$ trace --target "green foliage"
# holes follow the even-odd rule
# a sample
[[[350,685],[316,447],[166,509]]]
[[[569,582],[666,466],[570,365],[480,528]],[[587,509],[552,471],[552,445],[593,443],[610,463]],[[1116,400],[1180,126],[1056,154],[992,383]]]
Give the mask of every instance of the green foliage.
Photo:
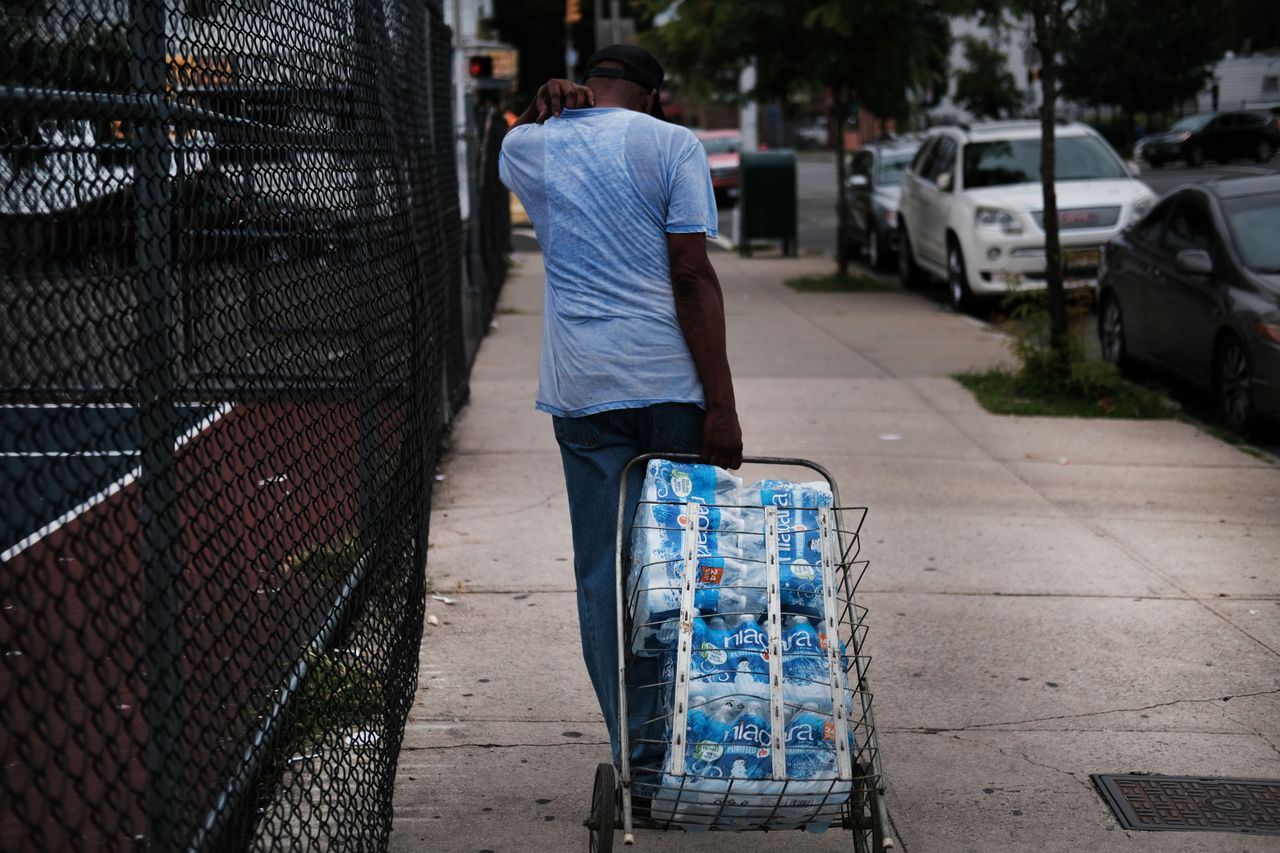
[[[646,34],[645,44],[694,87],[701,81],[735,82],[738,71],[753,61],[757,64],[757,97],[784,99],[800,90],[829,89],[838,102],[846,105],[856,97],[863,107],[883,117],[904,117],[909,114],[912,95],[945,73],[950,38],[946,18],[937,6],[920,0],[906,0],[891,4],[865,0],[793,0],[784,4],[771,0],[683,0],[671,22]],[[641,6],[653,12],[670,6],[670,0],[643,0]]]
[[[977,373],[958,374],[955,378],[973,392],[981,405],[989,411],[998,414],[1089,417],[1160,418],[1170,416],[1169,405],[1160,394],[1126,380],[1113,365],[1087,358],[1080,334],[1070,335],[1056,348],[1050,344],[1050,321],[1042,294],[1017,294],[1006,303],[1016,324],[1010,346],[1020,366],[1013,371],[998,369]]]
[[[1202,0],[1194,3],[1172,4],[1158,0],[1079,0],[1070,28],[1066,31],[1062,46],[1062,95],[1090,105],[1116,105],[1127,113],[1162,110],[1195,95],[1202,89],[1214,63],[1222,56],[1227,35],[1227,4],[1224,0]]]
[[[963,40],[966,67],[955,74],[956,86],[954,100],[975,116],[981,118],[1003,118],[1018,114],[1023,108],[1023,98],[1013,74],[1009,71],[1005,54],[998,46],[990,44],[971,35],[966,35]]]
[[[827,275],[798,277],[787,279],[785,285],[798,292],[873,292],[897,289],[885,280],[865,275],[832,273]]]
[[[131,79],[131,56],[125,25],[84,19],[66,35],[58,35],[7,9],[0,17],[0,21],[8,32],[11,55],[6,59],[0,84],[31,87],[50,87],[81,91],[124,93],[129,90]]]

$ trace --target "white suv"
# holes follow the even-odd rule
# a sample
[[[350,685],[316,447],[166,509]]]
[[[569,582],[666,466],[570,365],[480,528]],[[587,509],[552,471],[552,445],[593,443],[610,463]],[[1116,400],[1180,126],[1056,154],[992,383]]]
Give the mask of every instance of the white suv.
[[[920,284],[927,274],[946,281],[952,305],[961,310],[980,297],[988,297],[1019,289],[1036,289],[1045,287],[1045,254],[1040,159],[1041,127],[1037,120],[934,128],[930,131],[901,183],[899,268],[905,285]],[[1078,122],[1056,126],[1056,189],[1066,285],[1095,285],[1101,247],[1154,204],[1156,197],[1146,185],[1134,179],[1128,166],[1096,131]]]

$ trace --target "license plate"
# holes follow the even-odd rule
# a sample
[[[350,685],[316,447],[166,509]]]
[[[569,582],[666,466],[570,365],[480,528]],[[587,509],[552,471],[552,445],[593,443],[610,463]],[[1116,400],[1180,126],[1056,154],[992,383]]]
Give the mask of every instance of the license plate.
[[[1064,251],[1064,266],[1069,270],[1089,270],[1096,269],[1100,262],[1100,250],[1096,248],[1086,249],[1068,249]]]

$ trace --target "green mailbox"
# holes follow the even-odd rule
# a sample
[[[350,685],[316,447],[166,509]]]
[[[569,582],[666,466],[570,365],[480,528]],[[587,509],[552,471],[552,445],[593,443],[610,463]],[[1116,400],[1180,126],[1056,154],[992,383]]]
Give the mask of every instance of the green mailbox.
[[[741,181],[739,251],[742,256],[750,256],[752,240],[782,240],[784,254],[791,257],[797,255],[797,181],[796,158],[792,150],[742,153],[740,160],[740,177]]]

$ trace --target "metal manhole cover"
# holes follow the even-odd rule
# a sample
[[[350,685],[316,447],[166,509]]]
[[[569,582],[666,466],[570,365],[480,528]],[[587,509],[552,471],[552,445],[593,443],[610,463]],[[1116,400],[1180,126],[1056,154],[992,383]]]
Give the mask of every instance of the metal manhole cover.
[[[1093,774],[1091,778],[1123,826],[1128,829],[1154,831],[1208,831],[1237,832],[1264,835],[1280,835],[1280,781],[1264,780],[1113,774]]]

